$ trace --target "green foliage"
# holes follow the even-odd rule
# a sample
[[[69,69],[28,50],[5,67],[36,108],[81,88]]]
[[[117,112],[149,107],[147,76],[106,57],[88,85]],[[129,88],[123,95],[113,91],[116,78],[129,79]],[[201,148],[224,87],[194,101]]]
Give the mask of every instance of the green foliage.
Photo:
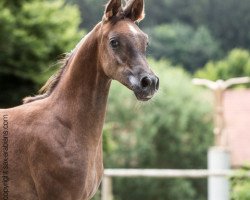
[[[250,28],[249,26],[250,22],[250,4],[249,0],[240,0],[242,1],[234,0],[221,1],[215,0],[158,0],[157,3],[154,1],[146,1],[146,12],[149,17],[147,19],[143,24],[149,27],[155,26],[155,24],[161,24],[170,23],[178,21],[189,25],[193,27],[197,27],[203,25],[209,28],[214,37],[219,41],[222,46],[224,51],[227,51],[233,48],[237,47],[246,48],[250,48],[250,34],[249,36]]]
[[[166,57],[170,59],[175,64],[180,64],[190,71],[195,71],[198,67],[202,67],[208,60],[216,58],[220,54],[220,50],[218,44],[215,40],[211,35],[208,29],[203,26],[195,29],[190,26],[178,23],[172,24],[167,24],[155,27],[147,31],[151,37],[150,46],[150,55],[151,55],[158,59]]]
[[[249,191],[250,185],[250,181],[249,179],[247,180],[243,180],[237,183],[236,182],[233,188],[232,195],[232,200],[249,200],[250,198],[250,189]]]
[[[86,29],[90,30],[100,21],[101,21],[104,11],[104,5],[109,1],[107,0],[67,0],[67,2],[76,4],[77,5],[78,5],[81,12],[81,16],[83,20],[84,19],[81,24],[81,27],[88,28]]]
[[[213,0],[209,0],[208,6],[204,12],[205,16],[206,14],[205,20],[203,23],[207,24],[209,28],[217,39],[221,41],[221,44],[224,50],[226,51],[230,50],[234,48],[245,48],[250,49],[250,34],[249,36],[250,28],[250,14],[249,10],[250,8],[250,4],[249,0],[231,0],[223,1]]]
[[[106,147],[109,151],[105,153],[104,159],[106,168],[206,168],[206,151],[211,142],[212,135],[211,118],[210,114],[211,108],[207,98],[201,90],[191,84],[191,79],[188,74],[180,68],[171,68],[169,62],[165,61],[158,61],[150,60],[150,64],[156,73],[160,78],[160,88],[159,92],[151,102],[145,103],[139,103],[135,98],[133,93],[123,86],[115,82],[112,86],[109,101],[107,120],[104,135]],[[170,179],[157,180],[153,179],[128,179],[120,178],[115,180],[114,189],[115,199],[123,200],[128,199],[158,200],[162,199],[167,200],[182,200],[205,199],[206,193],[205,181],[195,181],[183,179],[174,180]]]
[[[243,48],[250,49],[250,11],[250,0],[229,0],[225,1],[213,0],[160,0],[154,1],[146,0],[145,3],[146,15],[146,19],[141,22],[142,27],[147,28],[151,30],[157,26],[167,24],[172,24],[178,22],[192,27],[193,32],[201,27],[205,27],[209,30],[202,36],[208,39],[205,42],[201,41],[200,48],[195,47],[193,51],[191,46],[190,52],[192,56],[187,62],[182,63],[186,68],[185,64],[188,64],[187,68],[190,69],[190,66],[199,67],[210,59],[218,58],[213,53],[218,53],[215,51],[209,51],[219,45],[223,52],[219,52],[219,56],[220,57],[220,53],[224,54],[234,48]],[[81,25],[89,29],[98,21],[99,21],[103,12],[103,5],[109,0],[66,0],[69,2],[77,3],[81,10],[82,17],[85,21]],[[169,58],[169,56],[163,48],[154,49],[153,56],[160,57]],[[184,46],[190,42],[188,37],[182,45]],[[172,49],[171,44],[167,44],[168,48]],[[209,53],[203,57],[204,51]],[[182,58],[177,62],[181,64]],[[203,53],[199,54],[198,48]],[[209,46],[210,50],[205,50]],[[194,56],[192,52],[197,52]],[[207,38],[206,35],[210,35]],[[193,38],[191,35],[191,41]]]
[[[249,200],[250,198],[250,189],[249,191],[250,185],[250,178],[247,178],[245,175],[249,172],[250,168],[249,166],[247,167],[245,167],[237,174],[238,176],[234,178],[233,177],[231,181],[232,185],[231,198],[233,200]]]
[[[7,7],[13,11],[16,12],[14,11],[18,11],[18,10],[22,5],[24,2],[33,1],[31,0],[17,0],[19,1],[13,0],[1,0],[1,4],[6,7]]]
[[[2,6],[0,14],[0,21],[1,25],[0,34],[0,63],[1,91],[5,91],[0,95],[0,106],[5,106],[7,105],[3,102],[7,95],[10,99],[9,106],[17,103],[17,99],[26,92],[26,95],[30,94],[42,83],[46,80],[53,70],[47,68],[56,60],[58,55],[73,48],[74,46],[80,38],[80,34],[78,31],[78,26],[80,22],[80,18],[78,10],[75,6],[66,6],[63,0],[43,1],[24,1],[24,2],[13,10],[13,6]],[[20,87],[15,89],[16,94],[7,87],[13,83],[19,83]],[[21,89],[25,86],[25,90]]]
[[[197,199],[201,200],[201,198],[196,198],[196,192],[190,180],[184,179],[164,179],[142,178],[115,178],[114,181],[114,200],[128,200],[132,199],[141,200],[174,200],[172,199],[179,200],[192,200]]]
[[[241,49],[234,49],[229,53],[227,57],[219,61],[211,61],[206,64],[205,67],[197,72],[196,76],[200,78],[204,78],[212,80],[216,80],[221,79],[225,80],[230,78],[237,77],[250,76],[250,55],[249,51]]]
[[[146,5],[146,8],[145,6],[147,16],[150,16],[143,23],[143,25],[149,27],[157,25],[155,24],[160,24],[171,23],[177,21],[188,24],[194,27],[199,25],[204,24],[205,18],[205,13],[207,12],[208,6],[210,0],[184,0],[186,1],[180,0],[158,0],[157,3],[154,1],[145,1]]]

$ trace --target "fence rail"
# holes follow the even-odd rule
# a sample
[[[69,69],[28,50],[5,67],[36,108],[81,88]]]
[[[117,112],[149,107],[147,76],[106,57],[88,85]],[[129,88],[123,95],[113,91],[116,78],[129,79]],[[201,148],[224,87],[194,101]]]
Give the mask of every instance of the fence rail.
[[[202,169],[181,170],[169,169],[108,169],[104,170],[104,176],[102,184],[102,200],[112,200],[112,178],[117,177],[125,177],[130,178],[141,177],[162,178],[196,178],[217,177],[249,177],[250,179],[250,171],[242,173],[241,174],[239,170],[213,170],[213,171]]]
[[[223,177],[227,176],[229,177],[242,176],[242,172],[240,174],[238,170],[220,170],[212,171],[201,169],[183,170],[163,169],[106,169],[104,172],[104,176],[111,177],[145,177],[166,178],[179,178],[177,177],[184,178],[205,178],[209,176],[214,176]],[[243,173],[245,177],[250,177],[250,172]]]

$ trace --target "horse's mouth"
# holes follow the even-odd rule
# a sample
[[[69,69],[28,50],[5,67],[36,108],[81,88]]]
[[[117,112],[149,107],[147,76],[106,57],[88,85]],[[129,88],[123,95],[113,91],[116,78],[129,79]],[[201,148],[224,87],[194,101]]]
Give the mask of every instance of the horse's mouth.
[[[154,95],[142,95],[144,94],[134,92],[137,99],[137,100],[142,101],[148,101],[153,98]]]
[[[152,98],[138,98],[138,97],[136,98],[140,101],[148,101]]]

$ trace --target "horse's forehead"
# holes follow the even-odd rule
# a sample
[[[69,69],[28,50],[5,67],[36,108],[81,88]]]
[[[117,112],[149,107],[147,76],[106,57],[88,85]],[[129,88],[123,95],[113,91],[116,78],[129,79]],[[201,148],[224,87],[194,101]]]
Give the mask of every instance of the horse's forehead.
[[[115,27],[115,30],[123,32],[133,34],[141,34],[142,32],[135,24],[127,21],[121,21],[117,23]]]
[[[110,32],[120,33],[129,35],[140,36],[140,35],[143,36],[147,37],[145,33],[135,24],[132,22],[125,20],[124,21],[120,21],[115,24],[114,26],[110,28]]]

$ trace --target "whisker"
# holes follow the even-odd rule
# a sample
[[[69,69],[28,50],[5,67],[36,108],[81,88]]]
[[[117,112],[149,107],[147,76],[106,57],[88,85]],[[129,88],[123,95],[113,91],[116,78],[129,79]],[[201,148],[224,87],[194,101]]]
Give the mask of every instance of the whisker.
[[[134,106],[135,111],[139,111],[140,110],[142,106],[142,102],[138,101],[137,100]]]

